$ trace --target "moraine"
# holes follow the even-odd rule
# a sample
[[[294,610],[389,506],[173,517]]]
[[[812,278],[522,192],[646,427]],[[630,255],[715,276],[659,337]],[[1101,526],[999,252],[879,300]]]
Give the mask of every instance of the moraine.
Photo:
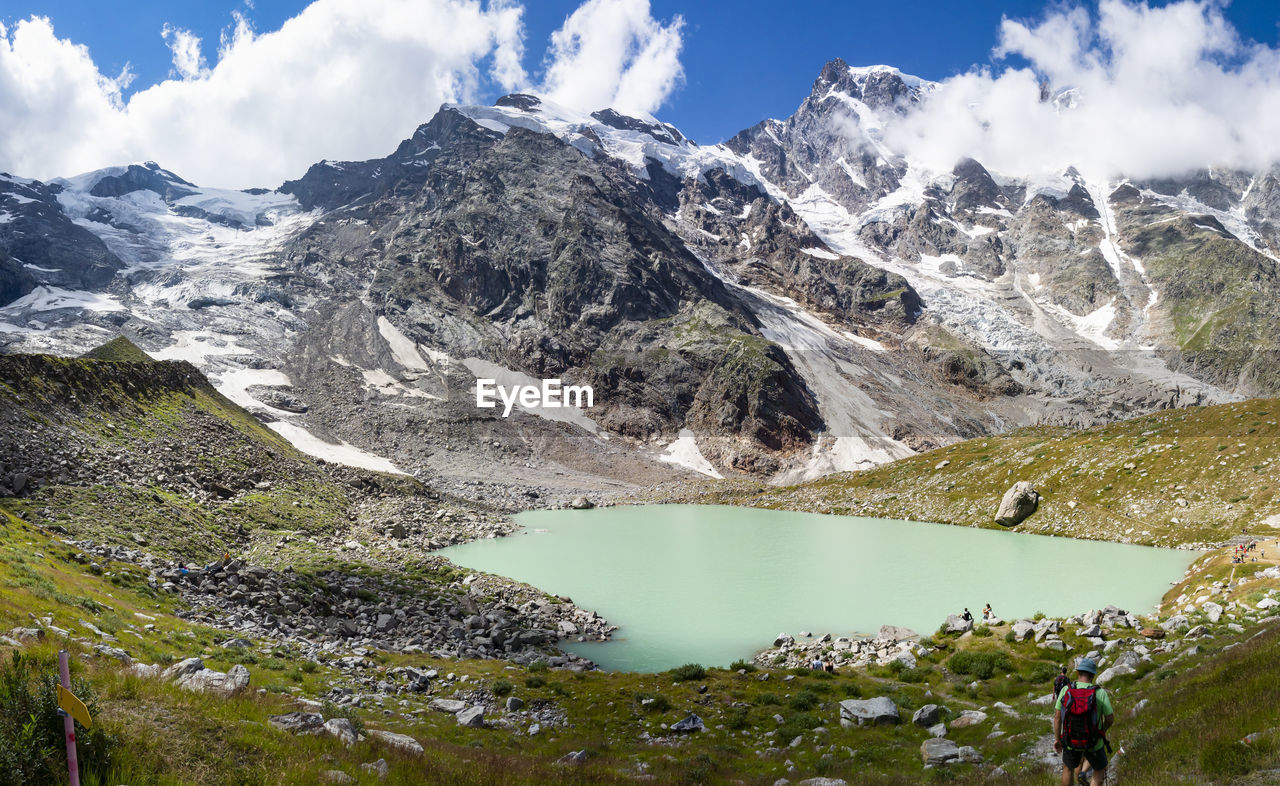
[[[689,661],[722,666],[751,656],[781,631],[871,636],[885,623],[906,626],[927,635],[947,616],[967,606],[977,617],[986,602],[1005,620],[1042,613],[1058,617],[1115,604],[1142,614],[1153,609],[1170,582],[1180,577],[1196,553],[1182,551],[924,523],[719,506],[659,505],[523,513],[517,518],[524,528],[513,537],[472,542],[442,552],[456,564],[521,580],[595,610],[621,627],[610,644],[568,642],[565,647],[610,669],[658,672]]]

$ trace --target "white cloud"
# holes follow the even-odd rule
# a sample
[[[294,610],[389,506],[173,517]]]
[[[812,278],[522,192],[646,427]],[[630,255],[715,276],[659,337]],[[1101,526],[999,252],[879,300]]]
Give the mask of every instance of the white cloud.
[[[56,36],[50,19],[37,16],[0,31],[0,169],[44,179],[149,158],[195,182],[217,187],[275,186],[322,159],[363,159],[384,155],[445,103],[475,101],[484,76],[505,91],[539,89],[565,104],[588,111],[607,106],[640,114],[653,112],[680,81],[681,18],[662,25],[651,18],[647,0],[587,0],[552,38],[543,88],[532,88],[522,64],[524,49],[523,7],[513,0],[317,0],[275,31],[259,34],[239,10],[220,38],[215,64],[205,60],[201,39],[189,31],[165,25],[161,35],[172,56],[172,78],[121,99],[132,75],[127,67],[116,79],[102,76],[87,48]]]
[[[1181,0],[1159,8],[1117,0],[1101,0],[1096,18],[1079,8],[1054,11],[1036,25],[1005,19],[995,56],[1021,56],[1031,68],[1006,68],[996,74],[982,69],[946,81],[924,107],[890,130],[890,143],[935,170],[950,168],[962,156],[971,156],[993,170],[1013,175],[1059,170],[1072,165],[1093,176],[1128,175],[1138,177],[1175,175],[1211,165],[1257,169],[1280,161],[1280,53],[1274,48],[1242,42],[1214,0]],[[1077,108],[1060,110],[1038,98],[1040,78],[1047,78],[1055,89],[1074,87],[1079,93]]]
[[[227,186],[276,185],[321,159],[367,158],[385,154],[446,102],[473,100],[481,80],[481,68],[491,65],[491,77],[508,90],[527,81],[520,65],[523,48],[522,7],[500,0],[483,5],[477,0],[317,0],[275,32],[257,34],[242,15],[224,35],[213,67],[202,61],[198,38],[183,30],[165,29],[177,76],[121,99],[129,74],[113,79],[102,76],[86,48],[55,36],[51,20],[37,16],[0,31],[0,169],[45,179],[134,160],[153,159],[197,183]]]
[[[625,114],[650,116],[682,81],[683,72],[679,57],[682,46],[683,18],[678,15],[665,25],[651,18],[649,0],[586,0],[552,36],[549,61],[541,91],[554,101],[588,110],[611,107]]]
[[[174,69],[182,79],[193,79],[208,75],[207,63],[201,51],[201,39],[187,30],[174,28],[166,24],[162,30],[162,36],[171,51]]]

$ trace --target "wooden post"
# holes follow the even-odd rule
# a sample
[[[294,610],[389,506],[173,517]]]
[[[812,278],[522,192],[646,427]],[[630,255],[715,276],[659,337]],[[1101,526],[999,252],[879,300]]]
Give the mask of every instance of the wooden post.
[[[80,786],[74,727],[74,721],[70,714],[60,708],[59,712],[63,715],[70,782],[70,786]],[[59,650],[59,672],[61,685],[66,689],[70,690],[69,667],[69,653],[65,650]]]

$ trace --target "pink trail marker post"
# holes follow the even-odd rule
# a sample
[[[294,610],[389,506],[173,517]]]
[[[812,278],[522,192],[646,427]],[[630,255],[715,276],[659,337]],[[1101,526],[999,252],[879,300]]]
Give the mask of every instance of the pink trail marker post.
[[[64,710],[58,710],[63,717],[70,782],[70,786],[80,786],[74,727],[74,721],[71,715]],[[59,670],[60,682],[63,688],[70,690],[69,665],[69,653],[65,650],[59,650]]]

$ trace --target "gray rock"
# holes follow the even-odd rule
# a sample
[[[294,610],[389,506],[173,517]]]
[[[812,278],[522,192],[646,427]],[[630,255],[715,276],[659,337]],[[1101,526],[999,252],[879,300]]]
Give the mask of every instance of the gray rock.
[[[940,722],[928,728],[927,731],[932,737],[944,737],[947,730],[945,724]]]
[[[949,725],[951,729],[965,728],[979,724],[985,721],[988,717],[986,713],[978,710],[965,710],[957,717],[951,721]]]
[[[671,726],[669,730],[679,733],[694,733],[703,731],[705,727],[703,720],[696,714],[690,713],[684,718]]]
[[[518,711],[524,707],[524,701],[517,697],[511,696],[506,699],[505,708],[507,712],[513,712]]]
[[[921,745],[920,750],[923,762],[927,766],[942,766],[959,758],[960,750],[956,743],[948,739],[939,737],[934,737],[924,741]]]
[[[915,711],[912,717],[913,724],[922,728],[926,728],[935,724],[938,722],[941,714],[941,707],[936,704],[926,704]]]
[[[595,504],[590,500],[584,496],[580,496],[573,499],[570,505],[573,509],[581,510],[594,508]]]
[[[413,738],[407,735],[374,729],[367,732],[368,736],[399,752],[420,758],[424,752],[423,747]]]
[[[343,785],[356,783],[356,779],[346,773],[339,770],[331,770],[322,771],[319,775],[319,779],[321,783]]]
[[[959,748],[959,760],[964,763],[972,763],[977,764],[983,762],[983,757],[972,746],[963,746]]]
[[[1206,615],[1211,623],[1218,623],[1223,613],[1223,607],[1215,602],[1209,601],[1202,605],[1202,610]]]
[[[880,627],[877,639],[894,642],[911,641],[919,639],[919,634],[909,628],[891,625],[884,625]]]
[[[961,615],[949,615],[946,620],[945,625],[944,632],[949,634],[954,633],[963,633],[971,631],[973,627],[973,621],[964,619]]]
[[[483,706],[473,706],[456,714],[457,725],[472,728],[482,728],[485,726]]]
[[[361,763],[361,769],[365,772],[375,776],[380,779],[384,779],[388,776],[389,768],[385,759],[380,758],[374,762]]]
[[[332,718],[324,722],[323,729],[329,734],[337,739],[344,745],[349,747],[357,742],[357,734],[351,721],[347,718]]]
[[[433,710],[450,714],[456,714],[465,710],[468,706],[466,702],[458,700],[437,698],[429,700],[428,708]]]
[[[864,700],[848,699],[840,702],[840,713],[842,723],[848,721],[859,726],[881,724],[896,724],[900,722],[899,714],[897,705],[889,697],[877,697]]]
[[[558,764],[571,765],[583,764],[588,758],[585,748],[584,750],[572,751],[566,754],[556,761]]]
[[[325,727],[322,715],[318,713],[302,712],[298,711],[279,715],[273,715],[268,718],[268,723],[274,728],[297,735],[310,735],[320,733]]]
[[[1122,663],[1118,663],[1102,671],[1097,677],[1097,683],[1100,685],[1106,685],[1117,677],[1135,673],[1136,669],[1130,665]]]
[[[1033,634],[1035,626],[1032,621],[1023,619],[1013,623],[1012,627],[1012,631],[1017,641],[1025,641]]]
[[[1004,494],[995,517],[995,521],[998,525],[1009,527],[1018,525],[1035,511],[1038,505],[1039,496],[1032,483],[1025,481],[1018,481]]]

